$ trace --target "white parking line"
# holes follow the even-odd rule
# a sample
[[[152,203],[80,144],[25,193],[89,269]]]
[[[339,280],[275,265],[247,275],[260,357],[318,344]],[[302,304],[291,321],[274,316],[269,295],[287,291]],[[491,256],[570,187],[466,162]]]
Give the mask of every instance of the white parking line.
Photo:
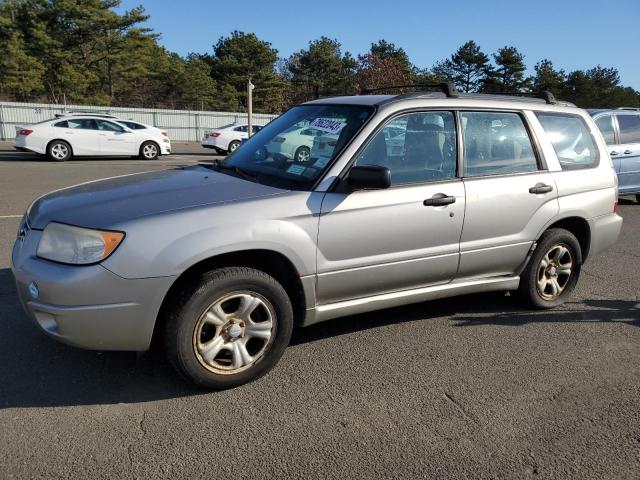
[[[0,219],[13,218],[21,218],[24,216],[22,215],[0,215]]]

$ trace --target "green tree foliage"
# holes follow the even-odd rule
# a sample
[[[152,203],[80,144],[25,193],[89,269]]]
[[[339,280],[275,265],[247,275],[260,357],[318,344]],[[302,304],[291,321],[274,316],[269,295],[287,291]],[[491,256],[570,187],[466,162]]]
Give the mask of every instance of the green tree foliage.
[[[254,91],[254,110],[259,111],[276,111],[282,108],[282,101],[284,93],[284,87],[283,80],[276,74],[275,65],[278,58],[278,53],[269,42],[260,40],[255,34],[235,31],[228,37],[221,37],[214,47],[214,52],[211,62],[211,74],[218,84],[227,94],[235,91],[235,95],[228,95],[228,104],[223,106],[230,110],[236,110],[246,108],[246,92],[247,82],[249,78],[256,87]]]
[[[563,88],[566,80],[566,75],[564,70],[555,70],[553,63],[549,59],[544,59],[535,64],[535,75],[532,81],[532,90],[536,92],[549,91],[557,96],[561,94]]]
[[[489,68],[489,58],[474,41],[468,41],[462,46],[448,59],[440,62],[435,65],[433,69],[433,73],[438,76],[451,79],[459,90],[463,92],[475,92],[479,91],[485,77]]]
[[[640,107],[640,93],[631,88],[622,86],[617,69],[601,66],[567,73],[556,69],[550,60],[544,59],[535,65],[533,77],[527,78],[524,56],[515,48],[507,46],[493,54],[493,63],[474,41],[465,42],[453,55],[430,68],[419,68],[413,65],[405,50],[383,39],[371,44],[370,50],[355,57],[343,51],[339,40],[321,37],[287,58],[278,58],[277,50],[254,34],[235,31],[219,39],[210,53],[181,56],[165,49],[157,43],[160,36],[144,25],[148,17],[142,6],[119,13],[120,0],[0,0],[0,99],[98,104],[107,105],[243,111],[246,107],[246,85],[249,77],[256,86],[254,93],[254,109],[258,112],[279,113],[293,104],[313,98],[356,93],[359,88],[372,88],[411,83],[421,84],[452,80],[461,91],[508,93],[548,90],[583,107]]]
[[[505,46],[497,51],[493,56],[495,67],[487,68],[485,76],[482,83],[482,91],[490,93],[522,93],[528,91],[531,86],[531,79],[525,76],[526,68],[524,61],[524,55],[519,52],[515,47]]]
[[[341,45],[337,40],[324,37],[309,43],[309,47],[291,55],[285,64],[291,80],[292,100],[296,102],[334,95],[352,94],[355,90],[355,78],[356,62],[349,53],[342,54]]]
[[[0,58],[0,91],[6,95],[25,102],[43,90],[43,79],[45,68],[37,59],[31,56],[26,52],[25,45],[20,33],[5,27],[4,19],[0,18],[0,51],[5,52]]]

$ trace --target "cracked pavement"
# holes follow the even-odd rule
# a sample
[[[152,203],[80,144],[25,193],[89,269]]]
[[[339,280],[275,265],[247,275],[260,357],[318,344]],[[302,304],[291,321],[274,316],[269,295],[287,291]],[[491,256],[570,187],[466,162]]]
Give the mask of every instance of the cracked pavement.
[[[44,336],[26,319],[17,300],[8,260],[20,218],[0,218],[0,479],[11,478],[355,478],[638,478],[640,459],[640,205],[624,200],[621,207],[625,222],[621,239],[609,252],[588,262],[572,301],[553,311],[533,312],[523,309],[512,297],[496,294],[472,295],[348,317],[296,331],[290,347],[275,370],[257,382],[229,391],[214,393],[197,390],[179,380],[158,351],[139,357],[132,353],[84,351],[58,344]],[[203,160],[197,149],[159,163],[120,160],[80,161],[62,165],[36,161],[12,152],[0,151],[0,216],[22,213],[31,199],[49,190],[91,179]]]

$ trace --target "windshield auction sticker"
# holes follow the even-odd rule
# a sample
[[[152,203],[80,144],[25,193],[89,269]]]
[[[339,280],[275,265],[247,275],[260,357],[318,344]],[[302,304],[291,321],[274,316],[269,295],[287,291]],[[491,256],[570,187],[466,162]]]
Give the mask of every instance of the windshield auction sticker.
[[[338,120],[326,118],[315,118],[308,127],[314,128],[318,130],[332,134],[336,134],[340,132],[347,124]]]

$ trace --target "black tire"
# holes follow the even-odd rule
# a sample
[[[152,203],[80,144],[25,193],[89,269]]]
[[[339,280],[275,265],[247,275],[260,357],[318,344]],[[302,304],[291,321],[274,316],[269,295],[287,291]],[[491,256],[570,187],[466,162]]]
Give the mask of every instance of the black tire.
[[[640,202],[640,194],[637,194],[636,196],[636,200],[639,204]]]
[[[241,144],[241,142],[236,140],[232,140],[228,145],[227,155],[228,154],[229,154],[236,150]]]
[[[47,146],[47,156],[50,160],[59,162],[63,162],[69,160],[72,156],[72,148],[68,142],[61,140],[52,140]]]
[[[167,355],[175,369],[186,379],[203,388],[219,390],[235,387],[260,378],[273,368],[284,352],[290,340],[294,322],[292,305],[286,291],[274,278],[259,270],[243,267],[226,267],[206,273],[200,279],[184,289],[179,295],[174,308],[167,315],[164,331],[164,342]],[[271,313],[273,320],[270,338],[264,345],[262,352],[257,359],[240,368],[237,373],[233,373],[233,365],[227,373],[216,371],[216,355],[222,355],[220,362],[224,361],[225,350],[220,348],[211,363],[207,363],[202,352],[198,352],[197,342],[212,343],[211,339],[203,339],[205,319],[212,306],[220,303],[224,306],[224,298],[233,298],[236,293],[243,295],[254,295],[265,301],[265,310]],[[241,339],[223,335],[230,328],[210,326],[210,332],[214,331],[213,340],[219,337],[226,339],[225,345],[235,346],[234,342]],[[226,326],[232,324],[236,319],[232,316],[225,318]],[[247,347],[252,340],[248,334],[244,343]],[[245,333],[243,324],[242,338]],[[249,319],[255,313],[249,313]],[[227,355],[233,357],[233,352]]]
[[[140,147],[139,154],[139,158],[146,160],[154,160],[158,158],[160,154],[160,149],[159,145],[155,142],[151,141],[145,141]]]
[[[294,154],[294,159],[293,157],[294,162],[305,163],[309,161],[310,157],[310,150],[307,146],[302,146],[297,148]]]
[[[521,275],[520,285],[518,291],[519,297],[531,306],[541,309],[553,308],[564,303],[571,294],[577,284],[580,274],[582,262],[582,254],[579,242],[571,232],[560,228],[554,228],[544,232],[538,241],[537,246],[527,266]],[[545,267],[543,260],[547,254],[552,261]],[[566,269],[570,263],[570,274],[557,273]],[[568,253],[562,253],[564,247]],[[559,293],[553,293],[557,288]],[[541,284],[546,285],[541,289]]]
[[[226,152],[224,150],[217,147],[213,147],[216,154],[219,155],[224,155]]]

